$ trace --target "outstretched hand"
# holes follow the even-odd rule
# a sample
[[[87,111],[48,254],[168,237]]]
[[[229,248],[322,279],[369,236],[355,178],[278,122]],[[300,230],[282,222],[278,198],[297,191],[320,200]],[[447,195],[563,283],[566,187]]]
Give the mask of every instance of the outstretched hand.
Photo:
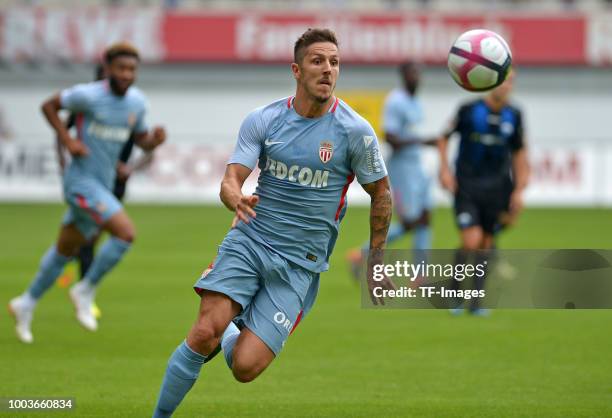
[[[165,142],[166,138],[166,132],[164,128],[159,126],[155,126],[151,134],[151,144],[152,148],[154,148],[160,145]]]
[[[71,155],[71,156],[75,157],[79,157],[88,155],[89,154],[89,150],[87,146],[80,140],[72,140],[72,139],[67,142],[66,147]]]
[[[373,304],[376,305],[380,304],[385,305],[383,297],[376,297],[374,294],[374,289],[378,287],[387,290],[397,290],[397,288],[393,282],[386,275],[380,280],[375,280],[374,275],[374,266],[376,265],[383,264],[383,250],[371,250],[368,258],[367,281],[368,291]]]
[[[457,188],[457,184],[456,179],[450,170],[446,169],[440,169],[439,179],[442,187],[448,191],[454,194]]]
[[[251,218],[256,218],[256,213],[254,210],[255,206],[259,203],[259,196],[255,195],[249,195],[247,196],[242,196],[236,206],[235,210],[237,219],[245,223],[249,223]]]

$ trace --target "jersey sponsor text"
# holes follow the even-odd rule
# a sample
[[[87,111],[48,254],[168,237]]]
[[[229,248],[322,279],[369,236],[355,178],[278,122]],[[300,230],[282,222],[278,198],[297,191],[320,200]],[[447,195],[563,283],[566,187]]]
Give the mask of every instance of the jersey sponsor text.
[[[303,186],[307,186],[309,185],[314,188],[324,188],[328,186],[329,171],[318,169],[314,170],[308,167],[301,167],[297,165],[292,165],[288,167],[285,163],[267,157],[266,166],[265,164],[264,172],[268,172],[273,176],[279,179],[286,179],[291,182],[297,182]]]

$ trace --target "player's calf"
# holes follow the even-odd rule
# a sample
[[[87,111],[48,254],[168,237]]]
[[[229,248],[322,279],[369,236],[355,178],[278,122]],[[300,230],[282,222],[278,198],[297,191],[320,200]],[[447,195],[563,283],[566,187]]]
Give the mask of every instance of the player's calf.
[[[53,285],[72,255],[76,253],[80,245],[84,243],[85,239],[73,224],[68,224],[61,228],[59,237],[56,244],[51,246],[42,258],[37,272],[28,289],[20,296],[11,300],[9,307],[11,314],[15,317],[17,334],[20,340],[27,343],[31,343],[33,339],[30,326],[33,316],[33,312],[38,301],[49,288]]]
[[[153,417],[157,418],[170,417],[184,397],[194,384],[200,373],[202,366],[214,356],[222,335],[228,326],[234,329],[225,337],[232,337],[239,333],[235,325],[231,323],[231,319],[235,317],[240,310],[240,306],[225,295],[221,293],[203,290],[198,318],[191,330],[186,340],[179,345],[170,358],[162,384]],[[226,348],[233,353],[233,343]]]

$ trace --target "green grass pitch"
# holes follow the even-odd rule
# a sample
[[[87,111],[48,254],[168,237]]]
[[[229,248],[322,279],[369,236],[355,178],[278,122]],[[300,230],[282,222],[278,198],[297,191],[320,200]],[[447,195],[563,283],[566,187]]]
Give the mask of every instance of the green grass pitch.
[[[359,287],[349,279],[343,253],[367,238],[367,208],[351,208],[343,224],[330,271],[322,276],[322,285],[316,307],[291,337],[281,355],[253,384],[235,383],[221,356],[203,368],[200,379],[177,411],[177,417],[612,417],[612,311],[497,311],[489,318],[451,317],[444,311],[369,311],[360,309]],[[38,305],[33,326],[35,345],[21,345],[14,336],[13,323],[7,313],[0,316],[0,397],[70,397],[76,400],[76,410],[65,413],[0,413],[4,417],[148,417],[151,413],[169,355],[184,337],[194,319],[199,301],[190,287],[212,259],[231,219],[231,214],[219,206],[148,206],[130,205],[128,209],[138,227],[137,241],[125,260],[107,277],[96,298],[103,314],[98,333],[88,333],[77,325],[66,290],[55,286]],[[4,303],[24,289],[37,268],[39,259],[55,236],[63,208],[59,205],[4,205],[0,205],[0,301]],[[501,236],[501,248],[611,248],[612,211],[597,209],[528,209],[517,227]],[[454,248],[458,242],[449,209],[438,209],[434,215],[434,243],[436,248]]]

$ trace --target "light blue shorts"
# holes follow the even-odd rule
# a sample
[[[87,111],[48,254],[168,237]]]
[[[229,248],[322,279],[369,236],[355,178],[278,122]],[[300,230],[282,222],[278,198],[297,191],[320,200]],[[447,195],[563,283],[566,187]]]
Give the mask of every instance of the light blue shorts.
[[[404,220],[410,222],[414,221],[420,218],[423,212],[432,208],[431,184],[431,178],[426,175],[420,167],[414,167],[407,161],[397,158],[391,158],[387,165],[392,191],[395,209],[398,215]]]
[[[288,337],[308,310],[312,307],[318,291],[319,274],[311,272],[286,259],[269,248],[253,240],[237,229],[232,229],[226,236],[210,269],[206,270],[193,287],[200,295],[203,289],[223,293],[242,306],[242,311],[234,321],[245,326],[262,340],[278,356]]]
[[[65,200],[69,206],[68,210],[65,214],[62,223],[63,225],[74,224],[86,239],[90,240],[98,234],[103,224],[115,214],[122,210],[122,205],[112,192],[99,183],[93,180],[82,179],[77,182],[65,185],[64,192]]]

